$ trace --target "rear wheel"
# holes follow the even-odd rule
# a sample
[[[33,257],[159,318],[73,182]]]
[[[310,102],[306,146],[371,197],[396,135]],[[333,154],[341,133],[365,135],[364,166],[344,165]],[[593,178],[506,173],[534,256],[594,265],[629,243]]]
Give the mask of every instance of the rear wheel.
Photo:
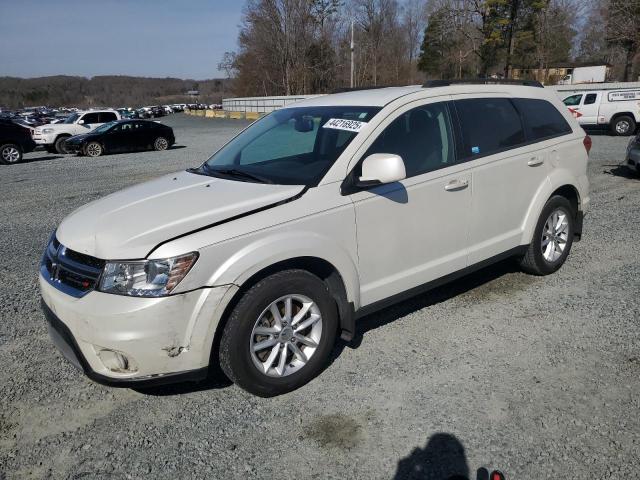
[[[611,126],[612,134],[620,136],[628,136],[634,133],[636,128],[636,124],[634,120],[631,116],[626,115],[622,115],[617,117],[612,121]]]
[[[163,137],[159,137],[155,139],[153,146],[155,151],[162,151],[167,149],[169,145],[169,143],[167,139]]]
[[[230,379],[244,389],[259,396],[268,397],[285,393],[304,385],[320,373],[326,362],[333,346],[338,325],[337,309],[325,283],[319,278],[305,270],[289,270],[274,274],[258,282],[245,293],[231,313],[222,333],[219,357],[221,368]]]
[[[22,150],[19,145],[15,144],[5,144],[0,147],[0,163],[7,165],[19,163],[23,157]]]
[[[65,143],[68,137],[69,136],[62,136],[57,138],[55,142],[54,147],[57,153],[63,154],[67,154],[68,153],[65,146]]]
[[[574,208],[570,201],[564,197],[556,195],[550,198],[543,209],[535,229],[533,239],[520,263],[523,270],[534,275],[548,275],[558,270],[564,263],[570,251],[573,242],[576,213]]]
[[[87,156],[92,157],[98,157],[103,154],[103,149],[101,145],[97,142],[91,142],[86,145],[84,149]]]

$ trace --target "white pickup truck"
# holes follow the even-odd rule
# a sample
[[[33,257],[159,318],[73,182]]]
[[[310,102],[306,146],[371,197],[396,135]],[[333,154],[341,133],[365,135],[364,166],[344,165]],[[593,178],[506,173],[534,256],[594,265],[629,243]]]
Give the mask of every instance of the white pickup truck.
[[[122,119],[120,113],[114,110],[108,109],[104,110],[92,110],[84,112],[78,112],[71,115],[61,123],[44,125],[35,129],[33,134],[33,138],[36,144],[43,147],[50,153],[67,153],[64,147],[64,143],[66,139],[72,136],[90,132],[99,126],[105,123]]]
[[[640,123],[640,88],[630,89],[596,90],[587,90],[573,93],[562,100],[582,127],[609,129],[615,135],[625,136],[633,134]]]

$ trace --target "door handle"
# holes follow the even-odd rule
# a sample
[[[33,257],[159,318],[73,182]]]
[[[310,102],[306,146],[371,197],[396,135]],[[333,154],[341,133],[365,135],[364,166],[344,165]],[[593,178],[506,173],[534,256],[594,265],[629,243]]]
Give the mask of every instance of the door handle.
[[[451,181],[444,187],[446,191],[456,191],[464,189],[468,187],[469,182],[466,180],[462,181],[457,179]]]
[[[527,162],[527,164],[528,166],[533,167],[539,166],[543,164],[544,163],[544,159],[536,157],[532,158]]]

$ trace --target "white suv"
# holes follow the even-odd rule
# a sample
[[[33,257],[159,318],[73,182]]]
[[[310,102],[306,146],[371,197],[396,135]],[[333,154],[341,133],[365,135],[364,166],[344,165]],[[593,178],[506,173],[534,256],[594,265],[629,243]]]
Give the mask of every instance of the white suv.
[[[277,395],[305,384],[323,369],[338,334],[348,341],[355,332],[357,317],[502,258],[516,256],[526,271],[543,276],[559,269],[582,230],[582,219],[589,206],[587,163],[590,140],[553,93],[542,88],[508,85],[449,84],[438,82],[422,86],[365,90],[317,97],[271,113],[242,131],[201,166],[126,189],[86,205],[68,216],[52,235],[41,264],[40,278],[43,306],[54,342],[67,358],[96,382],[123,386],[203,379],[211,367],[220,365],[229,378],[248,391],[261,396]]]
[[[61,123],[44,125],[34,130],[33,138],[37,145],[43,146],[50,153],[67,153],[64,147],[64,143],[69,137],[90,132],[101,125],[113,121],[120,120],[121,116],[119,112],[110,109],[108,110],[95,110],[73,113]]]

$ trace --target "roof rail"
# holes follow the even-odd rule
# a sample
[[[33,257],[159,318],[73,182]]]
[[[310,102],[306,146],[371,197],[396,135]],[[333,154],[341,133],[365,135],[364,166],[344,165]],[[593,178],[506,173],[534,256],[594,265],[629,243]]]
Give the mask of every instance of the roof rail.
[[[332,94],[352,92],[354,91],[369,90],[380,89],[389,87],[389,85],[383,85],[381,86],[371,86],[349,87],[340,87],[335,89],[330,92]]]
[[[494,84],[517,85],[528,86],[530,87],[545,88],[540,82],[533,80],[498,79],[488,78],[478,78],[476,79],[467,79],[445,80],[429,80],[422,85],[423,88],[430,88],[441,87],[460,84],[485,84],[490,85]]]

